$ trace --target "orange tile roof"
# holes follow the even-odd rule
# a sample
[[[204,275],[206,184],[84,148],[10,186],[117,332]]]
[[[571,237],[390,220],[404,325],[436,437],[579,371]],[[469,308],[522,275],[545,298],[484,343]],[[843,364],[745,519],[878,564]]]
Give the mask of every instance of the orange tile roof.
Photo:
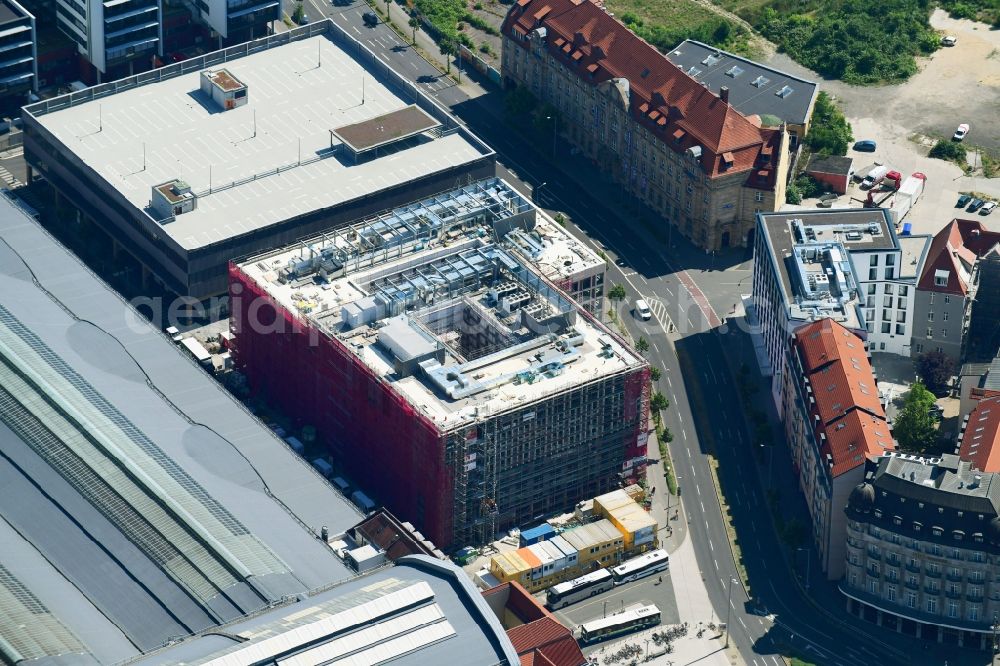
[[[583,80],[593,85],[619,78],[628,79],[632,115],[675,151],[681,152],[692,146],[702,146],[701,166],[710,177],[753,171],[764,171],[747,179],[747,186],[763,188],[772,188],[777,168],[773,163],[763,164],[760,159],[764,147],[777,148],[781,139],[781,131],[760,128],[707,88],[673,64],[655,48],[589,0],[531,0],[512,6],[501,29],[513,42],[526,49],[524,37],[542,26],[547,30],[547,46],[553,57]],[[685,131],[681,143],[670,139],[677,129]],[[550,8],[539,20],[534,7]],[[722,153],[732,153],[732,162],[723,162]],[[651,117],[654,110],[660,115]]]
[[[549,616],[538,620],[512,628],[506,632],[519,656],[522,664],[562,666],[582,666],[586,661],[579,646],[569,630],[553,617]]]
[[[813,424],[824,457],[829,456],[831,472],[834,477],[864,464],[866,458],[875,457],[895,448],[881,403],[875,378],[862,341],[853,333],[832,319],[827,318],[803,326],[795,331],[795,348],[802,364],[804,378],[808,379],[814,402],[809,408],[813,417],[820,416]]]
[[[525,548],[520,548],[515,551],[527,564],[533,568],[537,568],[542,564],[538,557],[528,548],[524,547]]]
[[[970,414],[966,424],[959,451],[959,457],[964,460],[970,460],[975,468],[983,472],[1000,472],[1000,397],[989,397],[980,400]]]

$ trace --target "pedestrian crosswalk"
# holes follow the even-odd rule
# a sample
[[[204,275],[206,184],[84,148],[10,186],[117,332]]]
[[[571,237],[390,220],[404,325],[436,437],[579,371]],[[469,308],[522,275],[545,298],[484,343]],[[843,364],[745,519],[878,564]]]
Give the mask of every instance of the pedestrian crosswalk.
[[[0,164],[0,177],[6,184],[7,188],[10,189],[17,187],[22,183],[8,170]]]

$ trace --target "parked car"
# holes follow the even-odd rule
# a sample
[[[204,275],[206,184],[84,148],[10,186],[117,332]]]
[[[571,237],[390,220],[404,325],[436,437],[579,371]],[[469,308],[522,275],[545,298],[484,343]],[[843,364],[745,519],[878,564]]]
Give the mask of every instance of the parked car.
[[[950,35],[944,36],[941,40],[941,44],[948,47],[955,46],[957,42],[957,37]]]
[[[968,205],[968,204],[972,199],[971,195],[963,194],[958,199],[956,206],[958,208],[963,208]]]
[[[302,15],[299,20],[299,25],[306,25],[310,23],[310,20],[307,14],[302,14]]]
[[[986,203],[983,199],[976,198],[969,204],[967,208],[966,207],[967,212],[975,212]]]
[[[636,316],[643,320],[647,320],[651,319],[652,313],[648,304],[643,299],[637,299],[634,304],[634,312]]]
[[[363,21],[366,26],[373,27],[377,25],[379,21],[377,16],[374,12],[368,11],[363,14]]]
[[[958,141],[962,141],[967,135],[971,127],[967,124],[963,123],[958,126],[953,136],[953,140]]]
[[[997,202],[993,201],[987,201],[982,207],[979,212],[980,215],[987,215],[991,213],[997,206]]]
[[[854,150],[860,152],[876,152],[876,142],[872,140],[862,140],[855,143],[853,147]]]

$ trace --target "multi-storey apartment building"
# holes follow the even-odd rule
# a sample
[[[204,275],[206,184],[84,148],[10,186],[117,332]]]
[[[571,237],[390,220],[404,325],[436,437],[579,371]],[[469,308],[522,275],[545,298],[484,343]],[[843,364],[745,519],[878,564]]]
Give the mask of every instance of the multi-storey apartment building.
[[[513,4],[503,24],[502,76],[506,87],[520,86],[554,108],[557,135],[609,174],[625,193],[657,212],[671,229],[675,228],[705,250],[751,244],[756,212],[776,210],[784,203],[788,164],[788,136],[783,127],[767,128],[741,114],[730,102],[731,87],[753,85],[751,81],[737,81],[713,91],[687,74],[590,0],[529,0]]]
[[[843,576],[846,523],[842,510],[852,490],[862,479],[865,461],[895,449],[864,343],[857,335],[828,317],[796,330],[790,356],[787,400],[783,407],[782,415],[794,465],[799,474],[799,483],[811,515],[813,540],[817,548],[820,566],[831,581]]]
[[[787,352],[791,335],[798,326],[821,317],[832,317],[861,336],[869,350],[909,356],[915,289],[930,236],[897,236],[888,209],[846,209],[761,214],[756,235],[753,287],[753,313],[759,325],[769,365],[763,372],[772,375],[772,392],[776,405],[782,405]]]
[[[109,3],[98,0],[56,0],[56,20],[60,30],[76,43],[78,51],[93,67],[95,81],[110,80],[153,68],[153,56],[162,55],[161,40],[161,22],[162,0],[113,0]]]
[[[193,0],[197,13],[201,20],[212,28],[219,40],[219,46],[236,44],[267,36],[272,33],[272,22],[281,20],[283,8],[282,0]]]
[[[935,350],[945,353],[957,362],[963,360],[972,314],[972,308],[980,288],[981,257],[987,254],[1000,243],[1000,233],[990,231],[978,221],[954,219],[935,235],[927,254],[916,290],[912,347],[913,355]],[[1000,290],[1000,282],[994,275],[995,271],[987,271],[992,290]],[[981,318],[988,323],[998,314],[994,312]],[[983,337],[990,338],[987,324]],[[989,296],[990,289],[986,289],[983,294]]]
[[[846,574],[839,587],[847,599],[848,610],[879,625],[921,639],[984,648],[991,644],[992,627],[1000,608],[1000,475],[977,470],[973,464],[954,455],[931,458],[889,454],[866,465],[863,482],[851,493],[847,505]]]
[[[37,88],[37,50],[35,17],[15,0],[0,0],[0,98],[13,101],[17,107],[25,101],[24,94]]]

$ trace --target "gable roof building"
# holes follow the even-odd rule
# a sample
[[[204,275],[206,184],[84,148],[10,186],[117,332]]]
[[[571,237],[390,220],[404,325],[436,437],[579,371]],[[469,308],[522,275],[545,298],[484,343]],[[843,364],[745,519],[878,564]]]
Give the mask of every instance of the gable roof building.
[[[606,168],[637,197],[662,214],[701,247],[710,248],[744,244],[753,225],[754,210],[774,210],[783,203],[788,149],[785,130],[761,127],[759,118],[747,118],[731,104],[729,88],[713,90],[697,81],[590,0],[520,0],[513,5],[502,26],[504,37],[503,75],[506,85],[520,85],[559,109],[561,135]],[[676,191],[666,177],[675,168],[690,175],[692,188]]]
[[[988,229],[977,220],[952,219],[932,240],[917,285],[914,317],[913,338],[910,349],[915,354],[939,349],[960,363],[969,355],[970,347],[974,347],[976,360],[987,361],[995,355],[999,338],[995,329],[998,323],[1000,298],[1000,268],[1000,233]],[[973,325],[978,334],[972,336]]]
[[[723,87],[728,87],[730,104],[745,116],[771,116],[788,123],[792,149],[805,136],[818,90],[818,84],[701,42],[688,39],[666,53],[666,58],[687,74],[711,90],[719,90]]]
[[[825,318],[796,329],[791,347],[788,383],[792,390],[783,405],[783,421],[802,490],[812,518],[813,537],[818,549],[821,568],[832,579],[840,578],[844,569],[843,558],[846,523],[842,509],[851,491],[861,478],[866,461],[876,458],[895,448],[863,340],[835,320]]]
[[[961,459],[970,461],[975,469],[984,472],[1000,472],[1000,396],[995,395],[980,400],[964,422],[960,440],[958,454]]]
[[[535,600],[522,585],[515,581],[503,583],[482,593],[490,607],[499,618],[519,656],[521,666],[582,666],[587,663],[571,631],[557,620],[554,615]]]

